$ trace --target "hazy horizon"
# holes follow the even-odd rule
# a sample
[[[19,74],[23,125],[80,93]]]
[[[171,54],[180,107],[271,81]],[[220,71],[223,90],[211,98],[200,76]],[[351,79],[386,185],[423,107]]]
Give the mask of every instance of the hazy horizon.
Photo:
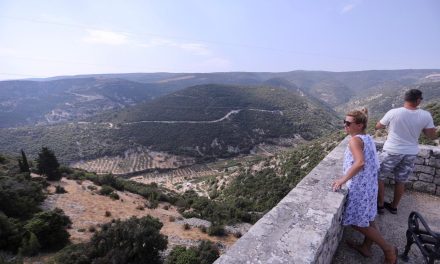
[[[39,78],[74,75],[165,72],[174,73],[242,72],[286,72],[298,70],[339,72],[373,70],[424,69],[440,69],[440,54],[437,47],[440,42],[440,2],[433,0],[415,1],[365,1],[361,0],[315,1],[293,1],[281,0],[276,2],[256,1],[207,1],[194,0],[182,2],[176,1],[90,1],[80,0],[75,2],[42,0],[37,2],[4,0],[0,2],[0,80]]]

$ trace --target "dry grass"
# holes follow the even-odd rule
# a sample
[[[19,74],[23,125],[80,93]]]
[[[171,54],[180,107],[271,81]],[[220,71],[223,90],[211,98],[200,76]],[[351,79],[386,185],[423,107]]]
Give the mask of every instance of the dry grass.
[[[232,245],[237,239],[231,235],[223,238],[211,237],[206,234],[201,232],[197,227],[190,230],[184,230],[181,224],[170,222],[170,216],[177,218],[182,216],[176,210],[176,208],[165,203],[160,204],[157,209],[150,209],[138,210],[136,207],[145,205],[146,200],[142,197],[135,194],[117,191],[121,200],[113,200],[109,197],[100,195],[88,189],[87,186],[94,184],[89,181],[78,182],[73,180],[68,180],[63,178],[59,184],[64,187],[67,193],[61,194],[54,194],[55,187],[52,184],[48,189],[51,194],[46,200],[44,207],[50,209],[57,207],[63,209],[65,214],[69,216],[72,222],[72,227],[69,231],[73,243],[87,242],[93,234],[88,230],[92,226],[99,230],[98,225],[109,222],[112,219],[126,219],[132,216],[142,217],[148,215],[157,218],[164,224],[161,233],[168,236],[176,236],[182,239],[198,241],[202,239],[216,242],[220,242],[228,246]],[[112,212],[110,217],[106,217],[106,211]],[[169,205],[168,210],[163,209],[163,205]],[[86,230],[83,232],[77,232],[82,229]]]

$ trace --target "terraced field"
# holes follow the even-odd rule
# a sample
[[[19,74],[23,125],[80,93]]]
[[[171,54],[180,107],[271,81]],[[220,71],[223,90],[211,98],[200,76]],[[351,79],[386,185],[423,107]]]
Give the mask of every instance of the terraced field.
[[[126,151],[123,156],[105,157],[87,161],[77,162],[71,165],[72,167],[82,169],[100,174],[111,173],[117,175],[125,175],[140,172],[138,173],[163,169],[174,169],[191,165],[195,163],[194,158],[172,155],[162,152],[150,151],[145,149],[143,150],[134,150]]]

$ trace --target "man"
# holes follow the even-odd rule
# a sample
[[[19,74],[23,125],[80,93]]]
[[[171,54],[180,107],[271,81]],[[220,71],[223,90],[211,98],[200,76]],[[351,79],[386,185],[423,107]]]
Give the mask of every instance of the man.
[[[424,110],[416,108],[420,105],[422,98],[422,92],[417,89],[411,89],[405,93],[404,102],[403,107],[393,109],[387,112],[383,118],[376,124],[376,129],[382,129],[388,127],[388,136],[383,148],[383,150],[379,156],[381,165],[380,168],[378,186],[378,213],[383,214],[384,207],[393,214],[397,214],[397,208],[404,192],[404,184],[408,179],[414,168],[414,164],[419,150],[418,145],[418,140],[422,131],[429,139],[436,139],[436,129],[433,123],[433,119],[430,113]],[[384,182],[386,173],[393,173],[395,178],[394,195],[393,199],[391,203],[384,202]]]

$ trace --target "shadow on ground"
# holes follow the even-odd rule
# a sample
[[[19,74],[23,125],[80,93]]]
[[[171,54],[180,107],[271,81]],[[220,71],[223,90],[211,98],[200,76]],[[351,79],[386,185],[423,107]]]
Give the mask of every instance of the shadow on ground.
[[[376,221],[383,236],[387,240],[398,248],[399,254],[403,253],[406,243],[406,232],[408,225],[408,216],[413,211],[420,212],[433,231],[440,232],[440,197],[422,193],[407,191],[402,199],[398,210],[398,214],[394,215],[385,210],[385,214],[376,216]],[[384,257],[381,249],[376,245],[373,246],[373,255],[370,259],[362,256],[346,244],[345,240],[354,240],[360,242],[363,240],[363,236],[349,227],[346,227],[341,242],[333,259],[333,264],[338,264],[357,263],[355,264],[383,263]],[[414,243],[409,253],[409,262],[404,262],[401,258],[397,263],[404,263],[419,264],[425,262],[417,246]],[[390,188],[386,188],[386,201],[391,200],[393,190]],[[438,260],[436,263],[440,263]]]

